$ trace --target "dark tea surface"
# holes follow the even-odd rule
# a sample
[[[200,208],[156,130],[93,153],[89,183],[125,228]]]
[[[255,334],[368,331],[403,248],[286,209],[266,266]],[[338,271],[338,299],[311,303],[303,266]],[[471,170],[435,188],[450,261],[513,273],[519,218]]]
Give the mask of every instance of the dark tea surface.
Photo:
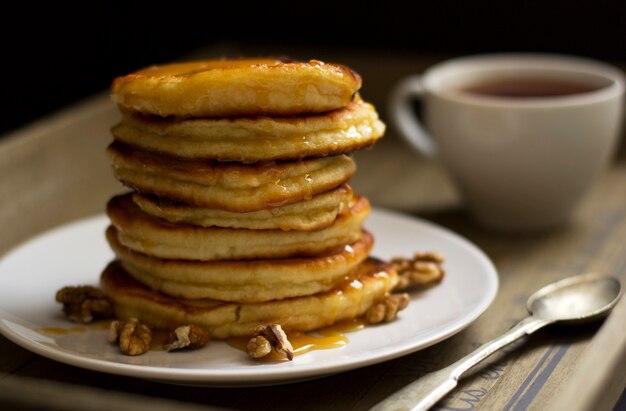
[[[599,89],[598,85],[587,83],[558,79],[526,78],[504,78],[498,79],[485,80],[464,87],[460,90],[466,93],[478,95],[511,98],[527,98],[564,96],[591,92]]]

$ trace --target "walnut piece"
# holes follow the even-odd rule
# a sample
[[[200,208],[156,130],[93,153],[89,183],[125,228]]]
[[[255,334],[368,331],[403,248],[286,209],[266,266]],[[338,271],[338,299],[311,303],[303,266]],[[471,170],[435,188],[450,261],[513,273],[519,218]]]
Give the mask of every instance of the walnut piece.
[[[125,321],[112,321],[109,329],[108,338],[109,342],[114,343],[118,343],[120,348],[121,352],[127,355],[134,356],[142,354],[148,351],[152,338],[152,332],[150,328],[144,324],[140,323],[137,318],[131,318]]]
[[[167,351],[171,351],[185,348],[192,349],[197,349],[206,345],[210,340],[210,336],[207,330],[201,327],[191,324],[193,325],[185,325],[177,328],[169,334],[168,342],[163,346]]]
[[[63,303],[63,310],[66,316],[71,320],[76,322],[87,323],[91,322],[96,318],[101,319],[113,317],[113,304],[103,291],[91,286],[79,286],[75,287],[69,286],[61,289],[56,293],[56,301]]]
[[[375,324],[383,322],[391,322],[397,317],[397,313],[408,306],[410,299],[409,295],[405,293],[397,294],[386,295],[384,298],[372,305],[365,315],[366,322],[370,324]]]
[[[255,336],[248,341],[247,348],[248,355],[252,358],[261,358],[267,355],[274,349],[276,352],[289,360],[292,360],[294,355],[293,348],[281,326],[278,324],[270,324],[266,325],[261,325],[255,328]]]
[[[270,354],[272,347],[269,341],[265,337],[261,336],[257,336],[250,339],[247,344],[247,352],[250,357],[255,359],[262,358]]]
[[[397,290],[403,290],[412,286],[427,286],[438,282],[443,279],[445,272],[442,266],[444,258],[441,254],[434,252],[416,252],[412,259],[397,257],[391,260],[391,264],[398,274],[398,283],[395,288]]]

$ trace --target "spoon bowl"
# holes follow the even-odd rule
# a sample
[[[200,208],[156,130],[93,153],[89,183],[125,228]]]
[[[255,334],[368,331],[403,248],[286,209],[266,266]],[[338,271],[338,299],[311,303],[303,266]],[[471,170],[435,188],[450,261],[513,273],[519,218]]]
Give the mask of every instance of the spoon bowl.
[[[621,287],[619,281],[612,277],[602,276],[595,274],[583,274],[558,281],[542,288],[529,297],[526,308],[533,317],[554,322],[587,322],[606,316],[619,300],[621,293]]]

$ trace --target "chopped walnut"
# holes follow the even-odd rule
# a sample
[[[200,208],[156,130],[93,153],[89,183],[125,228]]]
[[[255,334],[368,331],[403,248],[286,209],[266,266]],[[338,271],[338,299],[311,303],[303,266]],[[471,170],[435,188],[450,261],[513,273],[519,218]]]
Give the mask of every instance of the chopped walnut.
[[[185,348],[196,349],[203,347],[210,341],[210,336],[207,330],[201,327],[192,324],[190,325],[180,326],[170,333],[168,341],[163,347],[168,351],[176,350]]]
[[[255,359],[262,358],[270,354],[272,347],[269,341],[265,337],[261,336],[257,336],[250,339],[247,344],[247,352],[250,357]]]
[[[122,353],[133,356],[142,354],[148,351],[152,338],[152,332],[149,327],[139,322],[137,318],[131,318],[126,321],[120,321],[116,320],[112,322],[109,329],[108,338],[109,342],[114,343],[118,343]]]
[[[398,274],[398,283],[394,289],[401,290],[414,286],[427,286],[438,282],[442,280],[445,272],[442,266],[444,259],[441,254],[434,252],[416,252],[412,259],[402,258],[398,257],[391,260],[391,264]]]
[[[56,301],[63,303],[63,310],[66,316],[71,320],[76,322],[87,323],[91,322],[96,318],[102,319],[112,317],[114,312],[112,303],[103,291],[91,286],[83,286],[73,287],[69,286],[61,289],[56,293]]]
[[[248,355],[252,358],[262,358],[269,354],[273,349],[278,353],[290,360],[292,360],[294,355],[293,348],[281,326],[277,324],[271,324],[267,325],[261,325],[255,328],[255,336],[249,340],[247,347]]]
[[[397,294],[386,295],[384,298],[372,305],[365,315],[366,322],[370,324],[375,324],[383,322],[391,322],[397,317],[397,313],[408,306],[410,299],[409,295],[405,293]]]

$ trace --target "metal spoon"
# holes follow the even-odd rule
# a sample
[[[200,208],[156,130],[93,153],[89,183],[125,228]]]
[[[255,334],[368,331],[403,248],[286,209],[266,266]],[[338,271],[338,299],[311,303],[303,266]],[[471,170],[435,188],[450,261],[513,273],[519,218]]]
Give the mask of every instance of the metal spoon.
[[[612,277],[601,276],[594,274],[584,274],[567,278],[548,285],[535,292],[527,301],[527,309],[531,315],[522,320],[500,337],[484,344],[471,353],[443,369],[430,373],[411,383],[376,405],[372,410],[380,411],[425,410],[433,406],[456,386],[460,378],[472,367],[498,350],[525,335],[530,334],[549,324],[557,323],[579,323],[593,320],[606,316],[619,300],[621,293],[620,281]]]

